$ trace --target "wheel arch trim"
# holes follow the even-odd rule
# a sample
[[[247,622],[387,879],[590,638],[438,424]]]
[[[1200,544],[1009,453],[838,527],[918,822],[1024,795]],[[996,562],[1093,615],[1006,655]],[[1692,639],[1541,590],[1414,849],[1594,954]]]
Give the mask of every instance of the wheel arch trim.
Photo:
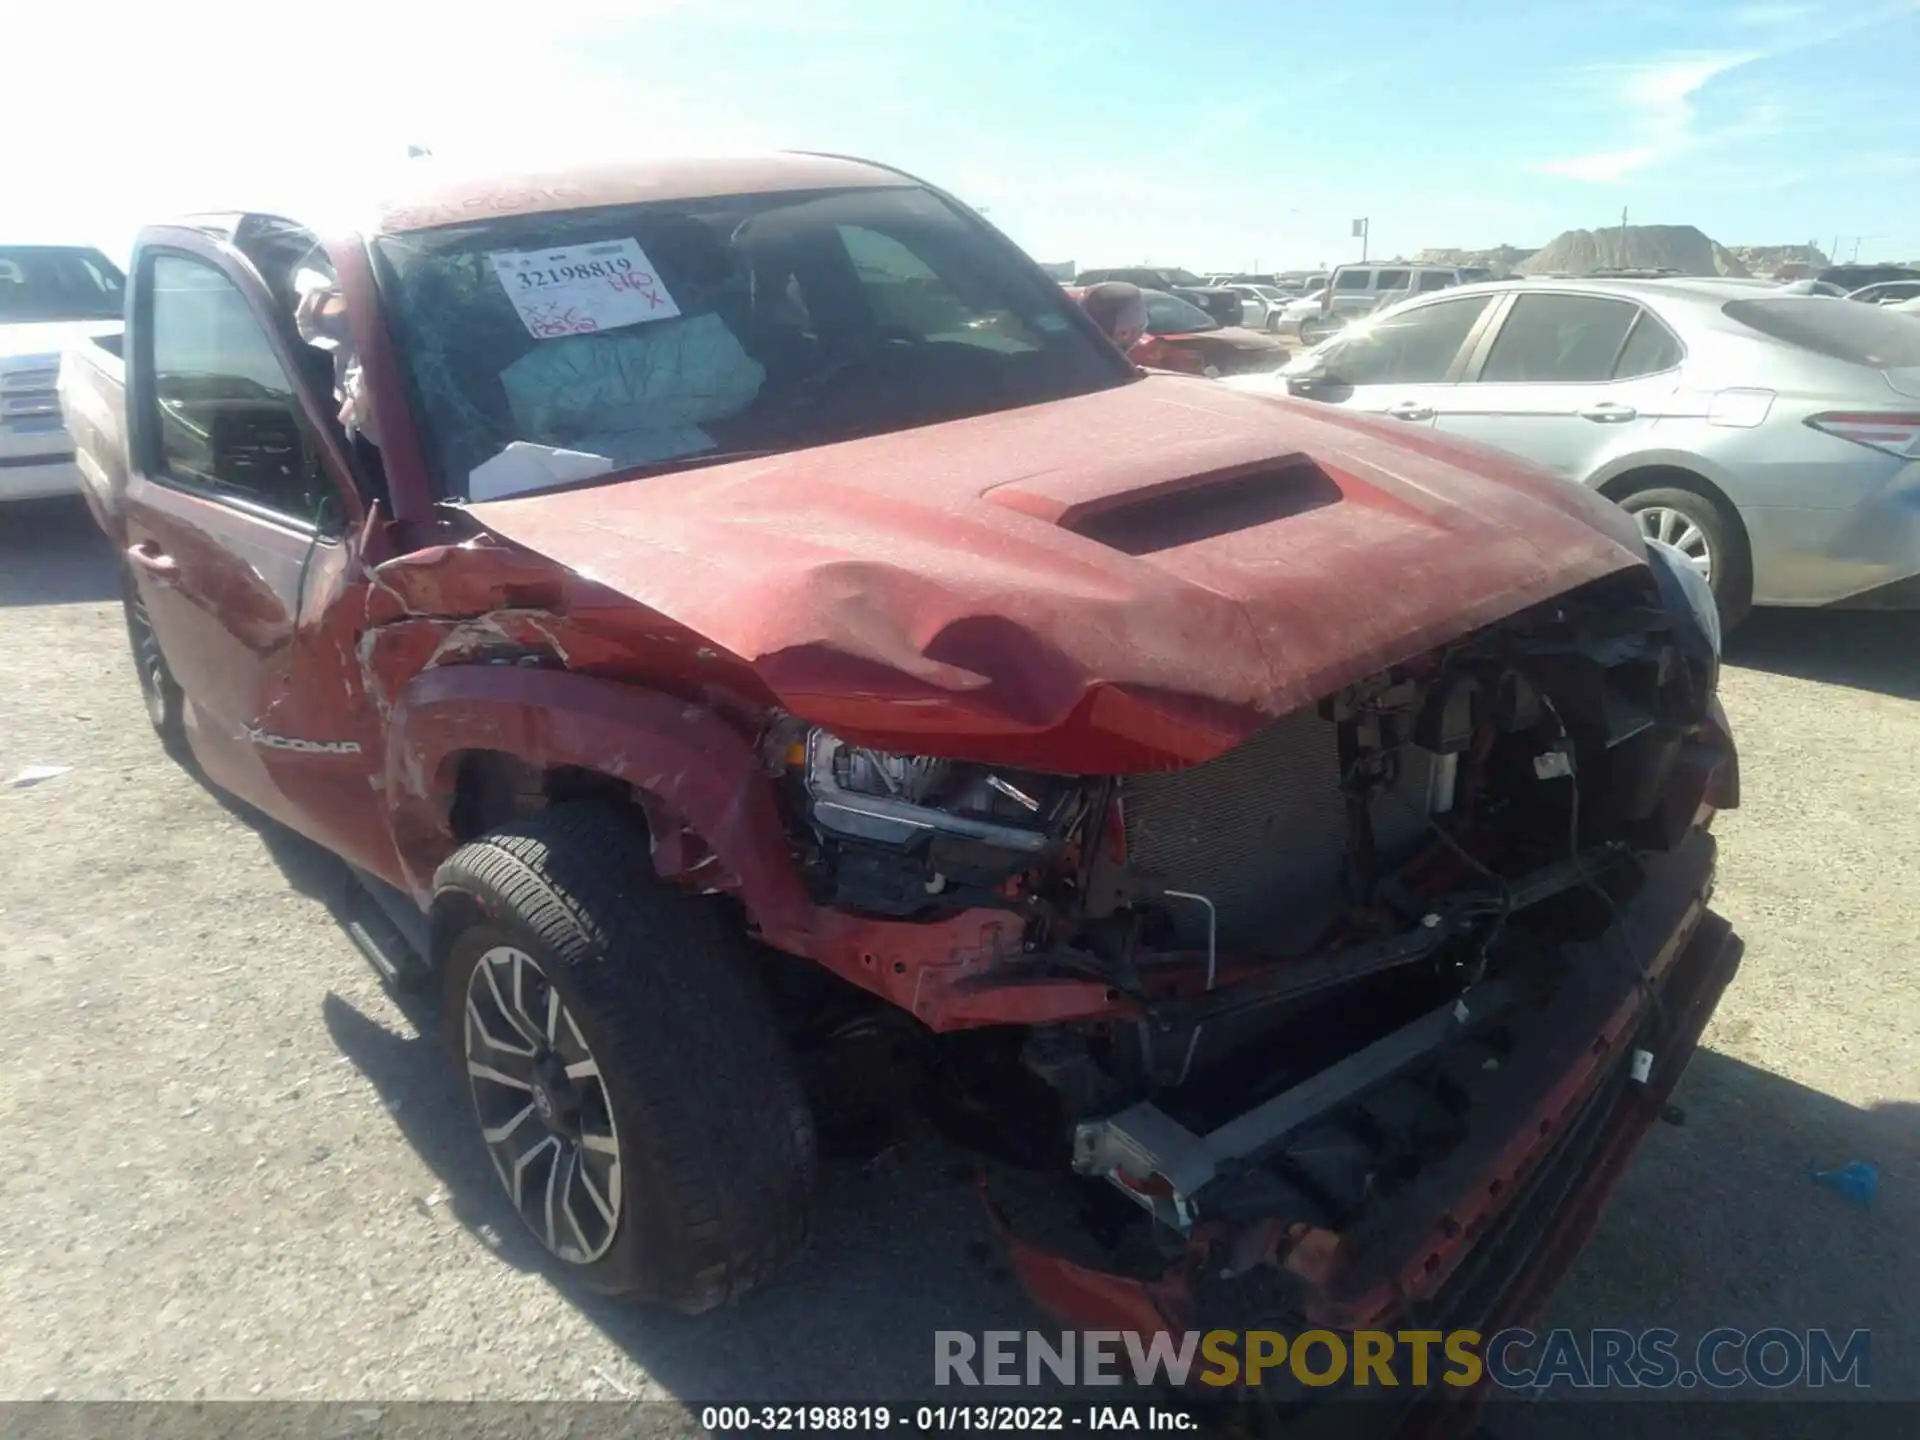
[[[657,855],[674,820],[692,831],[711,853],[727,889],[735,890],[763,924],[804,914],[813,908],[788,853],[770,782],[748,740],[712,709],[661,692],[570,673],[484,666],[453,666],[429,670],[412,680],[390,720],[384,778],[396,844],[408,887],[423,906],[430,901],[434,869],[460,842],[452,827],[452,807],[461,764],[476,751],[501,752],[543,772],[569,768],[601,774],[630,786],[646,815]]]
[[[1611,458],[1586,479],[1586,484],[1611,499],[1618,500],[1632,489],[1647,488],[1634,483],[1644,474],[1664,474],[1707,487],[1709,495],[1723,504],[1732,515],[1738,516],[1739,508],[1726,483],[1729,477],[1723,469],[1692,452],[1673,450],[1643,450]]]

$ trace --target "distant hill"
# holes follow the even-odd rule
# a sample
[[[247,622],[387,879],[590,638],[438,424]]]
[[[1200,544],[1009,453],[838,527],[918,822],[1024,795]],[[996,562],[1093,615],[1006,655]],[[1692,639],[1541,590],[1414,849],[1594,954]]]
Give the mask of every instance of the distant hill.
[[[1750,271],[1735,254],[1691,226],[1631,226],[1594,231],[1568,230],[1518,265],[1519,272],[1527,275],[1584,274],[1607,268],[1671,269],[1687,275],[1747,277]]]
[[[1423,249],[1416,258],[1416,263],[1463,266],[1485,266],[1504,276],[1536,252],[1529,249],[1502,244],[1488,249],[1466,249],[1443,247]]]

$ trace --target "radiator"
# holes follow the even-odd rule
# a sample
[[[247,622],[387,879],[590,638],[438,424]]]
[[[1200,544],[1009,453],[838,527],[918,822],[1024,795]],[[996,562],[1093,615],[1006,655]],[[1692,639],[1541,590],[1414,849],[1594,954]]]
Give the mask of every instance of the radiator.
[[[1170,887],[1207,896],[1216,907],[1221,950],[1277,954],[1307,945],[1339,914],[1345,903],[1341,880],[1349,827],[1340,787],[1336,727],[1310,709],[1282,718],[1222,757],[1181,771],[1127,777],[1121,786],[1130,866],[1162,878]],[[1417,848],[1423,830],[1433,760],[1427,751],[1403,750],[1396,795],[1377,796],[1371,812],[1376,848],[1382,866],[1400,862]],[[1179,945],[1200,948],[1205,944],[1205,910],[1189,902],[1171,901]]]

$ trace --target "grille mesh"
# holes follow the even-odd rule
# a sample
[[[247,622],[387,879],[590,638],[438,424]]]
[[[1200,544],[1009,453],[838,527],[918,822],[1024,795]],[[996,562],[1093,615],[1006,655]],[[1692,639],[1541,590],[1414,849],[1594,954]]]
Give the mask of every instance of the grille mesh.
[[[1337,728],[1310,708],[1282,718],[1224,756],[1180,772],[1127,777],[1123,790],[1129,864],[1163,878],[1171,887],[1205,895],[1216,905],[1221,949],[1276,953],[1308,944],[1340,911],[1344,903],[1340,879],[1349,828],[1340,791]],[[1385,796],[1374,804],[1372,825],[1381,864],[1394,864],[1415,848],[1424,823],[1431,759],[1424,751],[1405,750],[1397,789],[1407,804]],[[1199,906],[1173,903],[1178,944],[1197,947],[1205,944],[1205,917]]]

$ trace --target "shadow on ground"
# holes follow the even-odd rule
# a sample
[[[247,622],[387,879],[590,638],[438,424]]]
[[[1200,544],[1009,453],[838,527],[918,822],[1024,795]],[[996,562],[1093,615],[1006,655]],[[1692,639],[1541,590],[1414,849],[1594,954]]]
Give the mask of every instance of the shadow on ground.
[[[332,995],[322,1017],[337,1047],[377,1091],[396,1124],[446,1192],[453,1215],[510,1266],[549,1273],[554,1286],[621,1347],[666,1395],[702,1403],[926,1400],[954,1393],[932,1389],[935,1330],[1054,1328],[1031,1308],[1000,1256],[978,1196],[972,1159],[930,1134],[913,1136],[878,1158],[830,1160],[823,1165],[811,1246],[804,1258],[740,1304],[694,1317],[620,1304],[552,1275],[544,1253],[509,1207],[473,1130],[471,1115],[441,1035],[437,1007],[423,996],[401,1001],[417,1034],[400,1035]]]
[[[1726,660],[1731,665],[1887,694],[1906,699],[1920,699],[1920,613],[1775,609],[1755,611],[1727,641]]]
[[[1858,1107],[1709,1049],[1700,1051],[1677,1093],[1684,1123],[1654,1127],[1599,1229],[1539,1327],[1674,1328],[1685,1345],[1715,1327],[1872,1330],[1872,1397],[1920,1403],[1920,1295],[1911,1284],[1910,1257],[1920,1253],[1920,1105]],[[695,1318],[617,1304],[557,1278],[551,1282],[668,1394],[696,1402],[955,1399],[931,1386],[934,1330],[1057,1329],[1034,1310],[1010,1275],[977,1199],[974,1158],[931,1133],[914,1132],[878,1157],[843,1158],[824,1165],[812,1246],[800,1262],[738,1305]],[[322,1017],[336,1046],[377,1091],[394,1123],[446,1191],[452,1212],[508,1265],[551,1274],[543,1253],[499,1194],[441,1037],[432,997],[396,996],[415,1033],[402,1034],[331,995]],[[1510,1404],[1502,1397],[1491,1434],[1521,1436],[1719,1435],[1692,1404],[1663,1421],[1637,1405]],[[326,893],[335,861],[293,833],[266,822],[270,852],[309,893]],[[1879,1192],[1872,1208],[1857,1206],[1811,1177],[1853,1160],[1876,1166]],[[1802,1433],[1754,1428],[1751,1416],[1726,1434]],[[1825,1420],[1823,1433],[1855,1433]]]
[[[1689,1340],[1719,1325],[1873,1330],[1874,1394],[1920,1399],[1920,1303],[1901,1257],[1920,1252],[1920,1107],[1900,1104],[1861,1109],[1720,1054],[1701,1051],[1679,1093],[1685,1123],[1655,1128],[1596,1237],[1543,1323],[1577,1328],[1670,1326]],[[620,1305],[554,1282],[666,1392],[693,1402],[955,1399],[930,1385],[935,1329],[1057,1329],[1035,1311],[1009,1276],[973,1193],[970,1157],[933,1136],[914,1136],[875,1165],[844,1161],[826,1166],[811,1251],[799,1264],[736,1306],[693,1319]],[[405,1002],[419,1035],[403,1038],[331,996],[324,1019],[337,1046],[379,1092],[405,1136],[446,1188],[456,1215],[512,1265],[545,1270],[544,1256],[506,1205],[477,1142],[429,1003]],[[1624,1434],[1613,1408],[1572,1405],[1533,1421],[1544,1406],[1508,1407],[1517,1435]],[[1812,1174],[1859,1159],[1878,1167],[1880,1196],[1871,1210],[1813,1182]]]
[[[1871,1331],[1871,1387],[1767,1392],[1748,1387],[1698,1403],[1705,1388],[1634,1397],[1647,1403],[1607,1404],[1557,1387],[1542,1404],[1496,1403],[1490,1434],[1515,1440],[1625,1440],[1632,1436],[1887,1435],[1920,1433],[1920,1303],[1909,1273],[1920,1238],[1920,1106],[1898,1103],[1859,1108],[1713,1051],[1696,1056],[1679,1094],[1685,1125],[1655,1127],[1586,1252],[1536,1328],[1669,1328],[1678,1332],[1677,1357],[1690,1367],[1694,1342],[1714,1328],[1828,1330],[1841,1340],[1858,1328]],[[1860,1207],[1811,1177],[1854,1160],[1878,1169],[1877,1197],[1871,1208]]]
[[[474,1130],[469,1106],[442,1038],[436,996],[391,994],[409,1025],[399,1030],[331,994],[320,1015],[336,1047],[374,1089],[395,1126],[436,1178],[451,1213],[507,1266],[548,1276],[554,1287],[623,1349],[666,1395],[704,1402],[806,1402],[954,1398],[931,1387],[936,1329],[1022,1329],[1048,1324],[1031,1307],[1001,1255],[977,1189],[978,1161],[924,1126],[843,1146],[823,1162],[812,1238],[807,1254],[765,1289],[735,1306],[693,1317],[619,1304],[555,1275],[543,1251],[508,1205]],[[230,813],[253,828],[287,880],[303,893],[332,903],[341,895],[346,873],[338,860],[296,833],[208,786]]]
[[[83,603],[115,600],[119,595],[118,567],[111,544],[97,527],[83,501],[74,496],[0,504],[0,607]]]

